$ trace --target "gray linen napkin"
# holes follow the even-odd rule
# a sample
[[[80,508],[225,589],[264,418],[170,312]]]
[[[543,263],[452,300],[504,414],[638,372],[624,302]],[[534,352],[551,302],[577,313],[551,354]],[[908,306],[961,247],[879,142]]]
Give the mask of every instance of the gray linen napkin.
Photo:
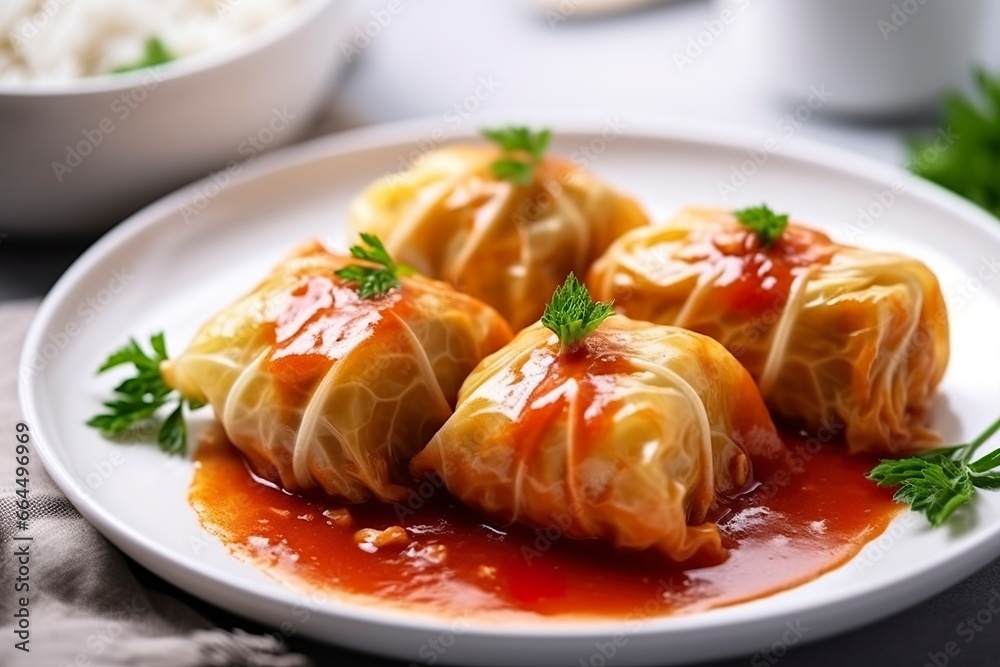
[[[215,628],[195,611],[168,596],[144,589],[131,573],[123,555],[81,517],[44,471],[36,453],[32,452],[30,466],[30,556],[29,591],[14,591],[19,566],[14,552],[26,542],[16,541],[15,426],[21,420],[16,390],[17,367],[22,342],[38,303],[34,301],[0,304],[0,566],[0,665],[17,665],[103,667],[301,667],[311,664],[305,657],[287,652],[285,647],[276,637]],[[30,640],[27,653],[15,648],[20,596],[29,598]]]

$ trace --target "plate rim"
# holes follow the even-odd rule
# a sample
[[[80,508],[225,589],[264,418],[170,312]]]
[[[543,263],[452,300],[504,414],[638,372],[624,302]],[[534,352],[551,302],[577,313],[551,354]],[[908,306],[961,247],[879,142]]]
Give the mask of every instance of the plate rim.
[[[832,618],[844,605],[879,592],[895,600],[889,608],[866,606],[866,611],[839,622],[831,620],[803,641],[811,641],[875,621],[939,593],[994,560],[1000,545],[999,524],[976,533],[944,572],[931,560],[919,573],[927,576],[923,586],[906,588],[912,575],[883,576],[843,592],[830,591],[820,604],[797,602],[787,609],[778,608],[751,619],[734,620],[726,617],[743,603],[705,611],[652,618],[627,636],[638,638],[662,637],[686,631],[711,631],[734,624],[749,627],[813,613]],[[32,429],[34,446],[49,475],[78,511],[114,545],[159,576],[209,602],[243,614],[233,603],[200,595],[220,584],[235,592],[281,608],[293,602],[233,573],[215,571],[162,546],[155,539],[134,531],[105,510],[104,506],[79,490],[56,453],[45,444],[45,427],[36,404],[36,384],[44,373],[35,376],[19,374],[18,392],[25,420]],[[937,185],[920,179],[898,167],[811,139],[797,137],[778,151],[782,158],[889,184],[901,178],[908,183],[908,194],[928,200],[1000,241],[1000,225],[988,212]],[[310,140],[260,157],[232,179],[231,188],[327,159],[395,145],[411,145],[442,125],[439,118],[424,118],[364,127]],[[103,235],[70,266],[42,301],[26,336],[18,369],[42,344],[56,311],[73,285],[113,250],[155,226],[209,182],[210,175],[148,205]],[[737,151],[747,151],[760,143],[757,129],[700,120],[664,120],[631,113],[624,136],[696,144]],[[331,597],[311,608],[342,620],[431,634],[441,632],[453,619],[443,615],[376,606]],[[535,623],[473,624],[464,635],[498,640],[515,636],[527,640],[589,639],[622,632],[623,619]],[[527,116],[532,124],[544,123],[557,127],[560,134],[598,135],[608,114],[597,117],[577,113],[525,114],[503,112],[477,115],[477,125],[484,125],[490,117],[518,121]],[[475,136],[475,130],[463,126],[440,144]],[[708,657],[743,654],[715,647]],[[379,652],[379,646],[368,646],[365,650]]]

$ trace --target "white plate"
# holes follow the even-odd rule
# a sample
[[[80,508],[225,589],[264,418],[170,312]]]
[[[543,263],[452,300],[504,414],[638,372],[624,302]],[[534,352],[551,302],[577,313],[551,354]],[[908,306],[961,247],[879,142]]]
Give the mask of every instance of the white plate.
[[[393,170],[439,136],[423,123],[367,130],[321,140],[263,159],[220,189],[207,180],[147,208],[106,236],[72,267],[47,297],[29,334],[22,362],[21,399],[46,468],[82,514],[128,555],[171,582],[211,602],[280,629],[410,661],[467,664],[601,665],[613,648],[617,665],[663,665],[749,653],[796,638],[787,624],[809,629],[801,640],[812,640],[851,628],[911,605],[962,579],[1000,554],[1000,494],[985,494],[958,529],[929,530],[923,520],[907,513],[851,563],[800,588],[752,602],[705,612],[633,622],[521,622],[487,626],[468,618],[463,623],[346,600],[316,598],[280,585],[261,572],[232,558],[221,544],[203,532],[185,499],[193,468],[189,460],[166,457],[154,447],[110,444],[83,425],[113,385],[110,379],[94,379],[97,364],[130,334],[142,339],[163,328],[175,353],[186,343],[203,320],[252,285],[299,239],[320,234],[343,246],[347,202],[371,180]],[[951,309],[953,358],[935,409],[935,424],[955,440],[970,437],[994,419],[1000,400],[1000,283],[982,266],[1000,252],[1000,224],[987,214],[936,187],[915,180],[898,171],[830,148],[802,143],[773,156],[725,203],[717,186],[748,160],[749,137],[733,130],[683,125],[634,129],[610,141],[600,138],[601,126],[558,123],[554,151],[571,155],[589,146],[593,170],[637,196],[659,220],[685,203],[746,205],[766,201],[847,241],[860,206],[881,214],[854,242],[909,253],[926,261],[940,276]],[[906,189],[886,206],[894,182]]]

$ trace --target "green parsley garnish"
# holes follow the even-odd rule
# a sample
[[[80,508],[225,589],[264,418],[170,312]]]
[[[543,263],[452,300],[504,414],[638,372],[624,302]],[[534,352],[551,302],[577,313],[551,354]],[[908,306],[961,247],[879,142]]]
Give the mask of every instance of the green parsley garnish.
[[[362,241],[368,248],[358,245],[351,247],[350,251],[353,257],[371,262],[380,266],[349,265],[336,271],[335,275],[347,281],[357,283],[357,293],[363,299],[368,299],[383,295],[400,286],[399,276],[409,276],[414,271],[408,266],[394,262],[378,237],[372,234],[360,233]]]
[[[765,204],[747,208],[734,212],[735,218],[745,227],[756,234],[761,244],[765,246],[770,246],[784,233],[789,221],[789,216],[785,214],[777,214]]]
[[[975,77],[982,101],[956,94],[949,95],[945,104],[945,123],[947,130],[940,130],[937,136],[913,139],[909,144],[910,159],[908,165],[912,172],[953,191],[1000,217],[1000,149],[1000,79],[982,70],[976,70]]]
[[[552,133],[548,128],[534,134],[529,128],[521,126],[510,126],[503,128],[481,130],[484,136],[498,145],[502,150],[501,158],[491,164],[491,171],[497,178],[509,181],[519,185],[527,185],[531,183],[535,169],[542,159],[550,143]]]
[[[563,285],[556,289],[551,300],[546,306],[540,322],[556,334],[564,350],[574,348],[606,319],[613,314],[612,304],[593,301],[587,287],[581,284],[573,273],[570,273]]]
[[[136,374],[122,382],[115,390],[116,398],[103,404],[109,411],[91,418],[86,424],[109,436],[120,436],[126,434],[133,425],[154,417],[160,408],[176,400],[176,405],[159,427],[156,439],[161,449],[172,454],[183,454],[187,449],[187,430],[183,414],[185,403],[192,410],[200,408],[204,404],[182,397],[165,383],[160,372],[160,364],[168,359],[163,334],[159,333],[151,337],[152,355],[147,354],[133,338],[129,344],[110,355],[97,371],[100,374],[119,366],[130,364],[134,366]]]
[[[899,487],[893,499],[909,505],[913,511],[923,512],[934,527],[942,525],[954,511],[971,500],[978,489],[1000,490],[1000,472],[989,472],[1000,466],[1000,447],[976,461],[969,462],[976,450],[1000,429],[999,419],[971,442],[951,447],[924,452],[907,458],[895,460],[883,460],[868,474],[868,478],[885,487]]]
[[[112,73],[125,73],[166,64],[174,60],[175,56],[169,51],[157,36],[150,36],[145,43],[145,52],[143,57],[139,60],[131,64],[120,66],[112,70]]]

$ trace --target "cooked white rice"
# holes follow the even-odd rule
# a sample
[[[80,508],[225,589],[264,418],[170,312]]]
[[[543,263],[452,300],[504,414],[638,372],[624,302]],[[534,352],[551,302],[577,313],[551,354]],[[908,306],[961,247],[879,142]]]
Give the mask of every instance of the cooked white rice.
[[[63,80],[102,74],[143,60],[147,41],[154,36],[160,39],[170,53],[178,58],[209,51],[239,39],[272,22],[291,7],[301,4],[301,0],[0,0],[0,81]]]

